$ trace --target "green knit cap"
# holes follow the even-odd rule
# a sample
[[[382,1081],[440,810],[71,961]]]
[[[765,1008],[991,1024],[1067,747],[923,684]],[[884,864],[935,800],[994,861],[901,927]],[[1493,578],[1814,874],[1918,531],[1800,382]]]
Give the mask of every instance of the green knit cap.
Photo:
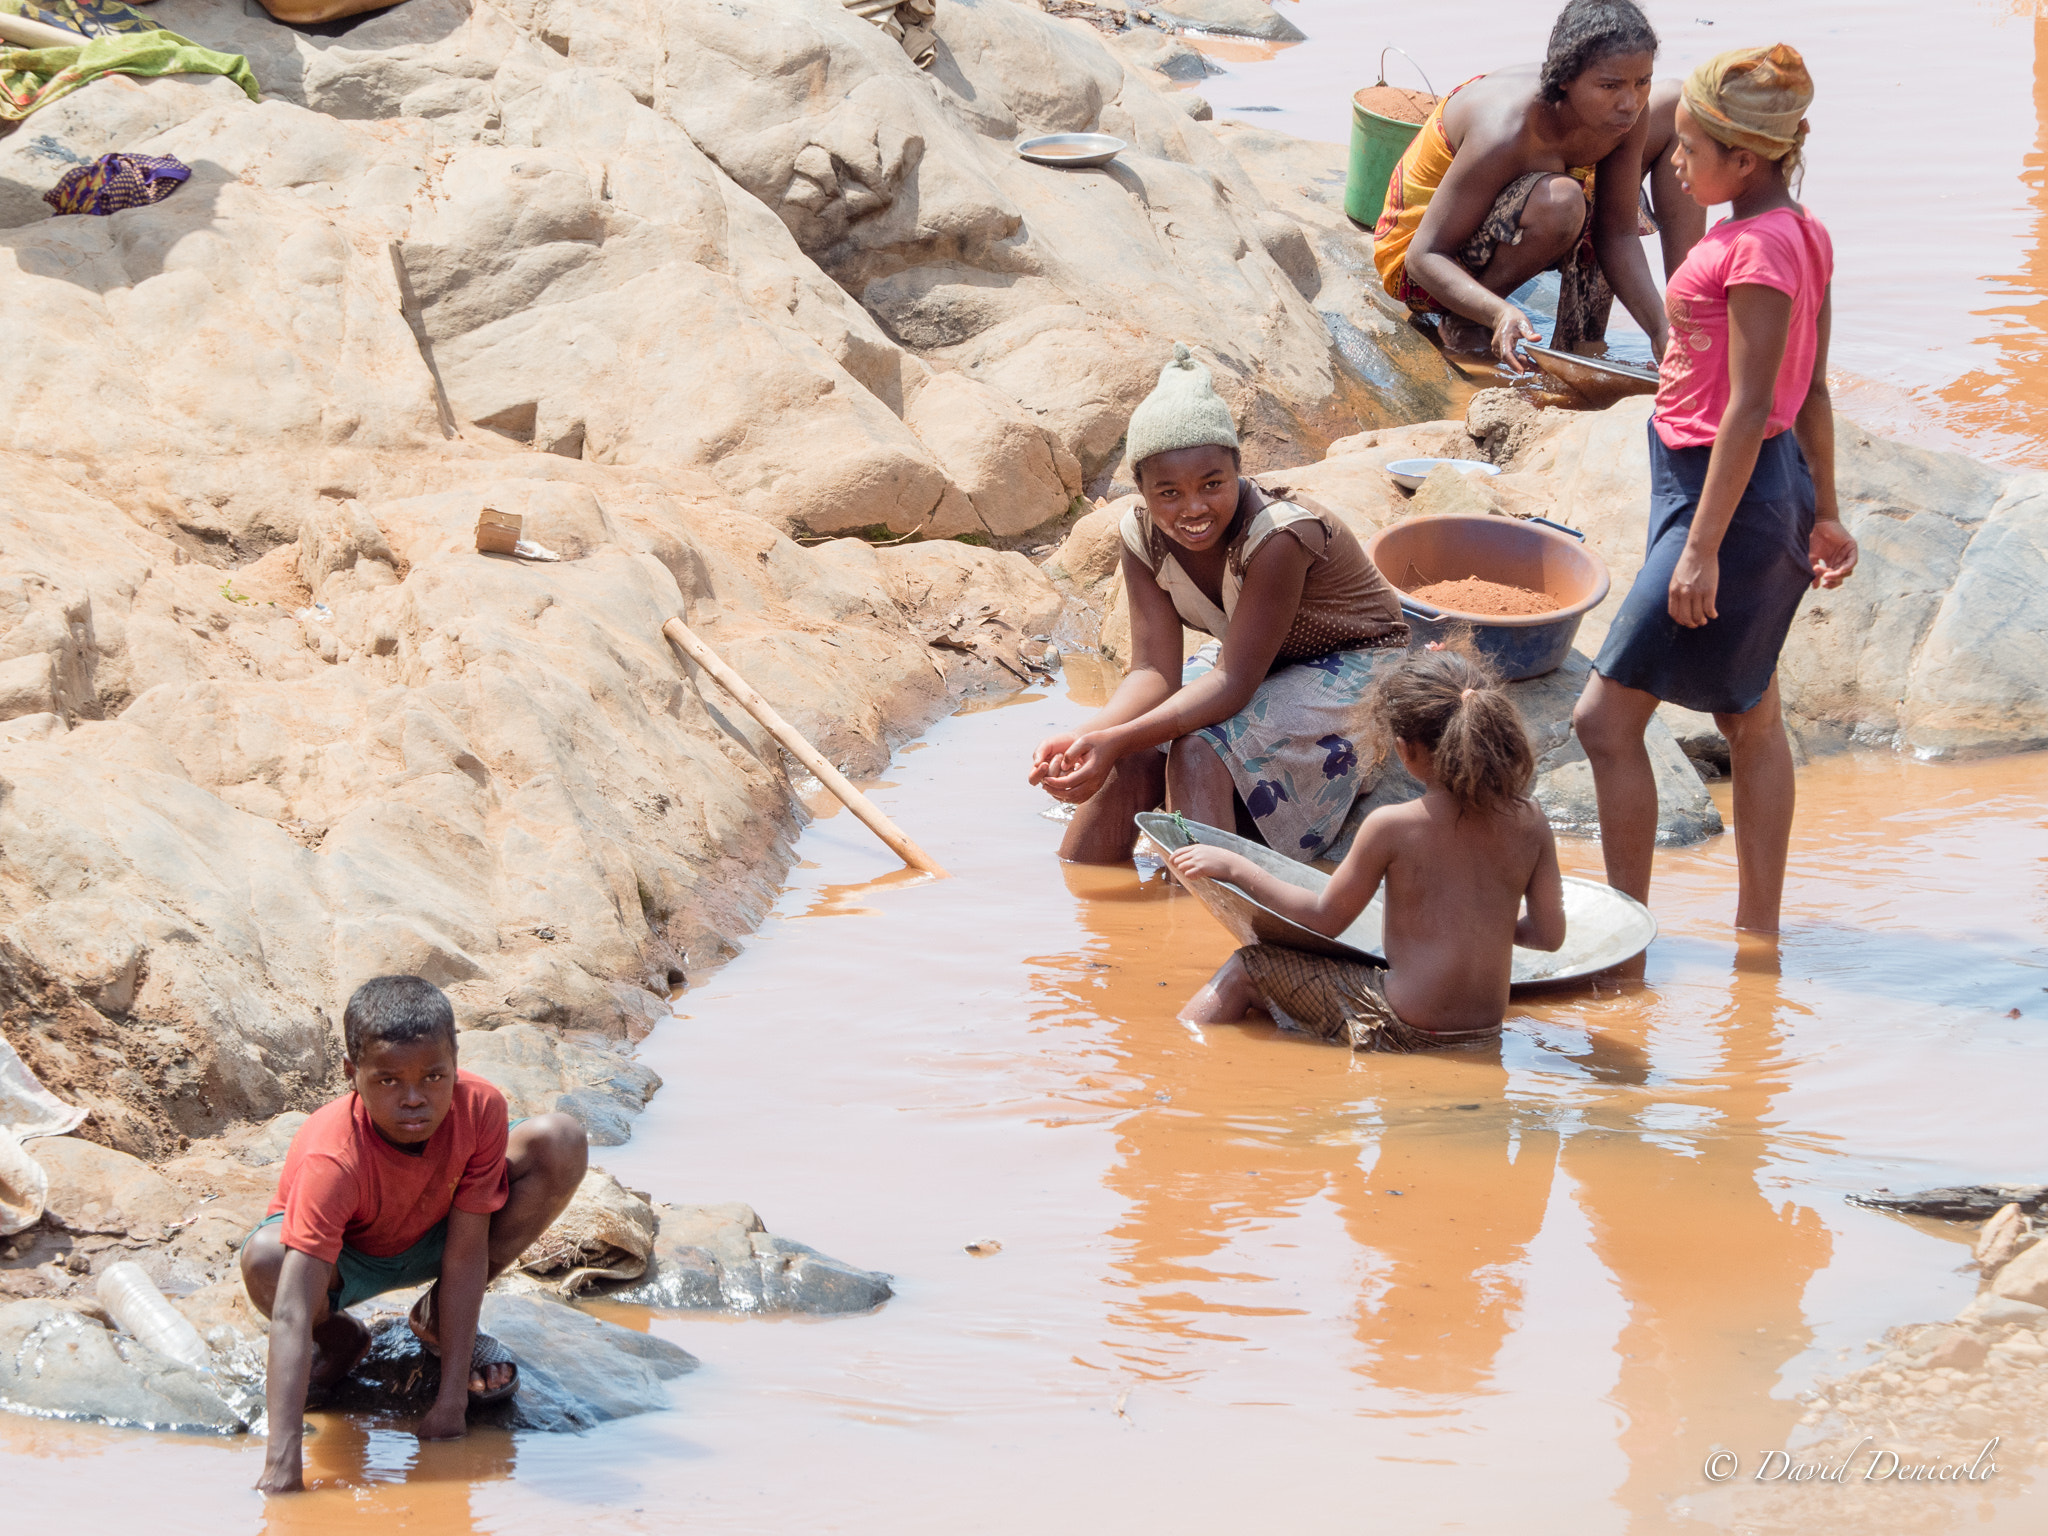
[[[1127,431],[1127,458],[1134,469],[1152,455],[1197,446],[1212,445],[1234,450],[1240,446],[1228,406],[1215,391],[1210,370],[1194,359],[1185,343],[1176,343],[1172,360],[1162,369],[1158,385],[1133,413]]]

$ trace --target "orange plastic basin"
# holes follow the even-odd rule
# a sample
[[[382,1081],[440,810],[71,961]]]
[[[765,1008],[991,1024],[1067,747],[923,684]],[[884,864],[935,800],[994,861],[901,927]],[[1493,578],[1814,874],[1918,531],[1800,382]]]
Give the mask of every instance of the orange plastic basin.
[[[1508,681],[1539,676],[1555,669],[1565,661],[1583,616],[1607,596],[1612,582],[1604,562],[1573,532],[1554,524],[1496,516],[1455,514],[1412,518],[1379,531],[1367,544],[1368,555],[1398,593],[1411,630],[1411,649],[1445,637],[1460,627],[1469,627],[1476,647]],[[1553,612],[1522,616],[1483,616],[1423,603],[1409,594],[1411,589],[1470,577],[1544,593],[1561,605]]]

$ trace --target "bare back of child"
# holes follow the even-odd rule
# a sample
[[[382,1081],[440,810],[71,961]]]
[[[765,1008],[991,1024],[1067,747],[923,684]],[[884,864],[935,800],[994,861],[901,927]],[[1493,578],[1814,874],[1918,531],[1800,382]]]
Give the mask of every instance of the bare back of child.
[[[1313,893],[1277,879],[1237,854],[1196,844],[1173,854],[1173,866],[1184,875],[1227,880],[1302,925],[1334,937],[1348,927],[1385,885],[1384,968],[1260,944],[1234,954],[1181,1013],[1189,1022],[1227,1022],[1262,1010],[1310,1032],[1364,1049],[1411,1050],[1494,1038],[1506,1013],[1514,946],[1555,951],[1566,937],[1561,876],[1548,820],[1528,795],[1535,759],[1515,706],[1470,656],[1449,649],[1413,655],[1376,685],[1375,713],[1404,765],[1425,787],[1420,799],[1374,810],[1327,887]]]

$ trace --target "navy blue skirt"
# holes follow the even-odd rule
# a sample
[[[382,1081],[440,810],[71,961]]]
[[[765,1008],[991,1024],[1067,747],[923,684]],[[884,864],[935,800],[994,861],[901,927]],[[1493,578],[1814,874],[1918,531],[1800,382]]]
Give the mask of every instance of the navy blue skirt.
[[[1649,428],[1652,492],[1647,555],[1593,665],[1611,681],[1702,713],[1743,714],[1757,705],[1768,688],[1800,600],[1811,587],[1810,538],[1817,508],[1811,474],[1792,430],[1764,440],[1752,475],[1719,549],[1717,617],[1698,629],[1683,628],[1668,613],[1669,584],[1686,542],[1707,473],[1711,447],[1666,448],[1652,424]]]

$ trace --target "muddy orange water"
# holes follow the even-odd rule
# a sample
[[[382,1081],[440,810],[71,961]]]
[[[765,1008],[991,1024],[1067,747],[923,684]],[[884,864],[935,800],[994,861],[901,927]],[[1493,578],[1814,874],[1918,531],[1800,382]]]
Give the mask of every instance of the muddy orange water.
[[[1805,769],[1783,943],[1733,941],[1731,841],[1660,855],[1647,981],[1518,1002],[1498,1049],[1413,1057],[1362,1057],[1263,1027],[1183,1028],[1175,1010],[1232,946],[1194,900],[1131,871],[1062,868],[1044,797],[1021,782],[1030,745],[1082,711],[1060,691],[949,720],[900,757],[876,797],[955,877],[911,882],[847,815],[816,821],[775,916],[642,1047],[666,1080],[631,1144],[600,1156],[626,1182],[674,1200],[751,1200],[774,1229],[897,1277],[897,1297],[876,1315],[828,1320],[666,1318],[611,1308],[703,1357],[666,1412],[571,1437],[485,1434],[445,1447],[323,1416],[310,1456],[318,1491],[265,1508],[250,1492],[262,1448],[0,1418],[7,1529],[310,1533],[361,1529],[502,1532],[1365,1532],[1605,1533],[1730,1528],[1700,1469],[1717,1446],[1751,1459],[1795,1433],[1796,1393],[1893,1324],[1949,1315],[1973,1292],[1956,1240],[1843,1202],[1866,1187],[2043,1177],[2040,1065],[2048,1013],[2048,762],[2035,756],[1948,767],[1863,755]],[[2017,1466],[1992,1484],[1981,1530],[2040,1531],[2040,1496]],[[1568,866],[1592,873],[1597,849],[1567,843]]]
[[[2042,328],[2048,273],[2048,14],[2031,0],[1675,0],[1644,6],[1664,42],[1657,73],[1679,77],[1719,50],[1782,40],[1800,48],[1817,79],[1803,199],[1830,227],[1837,254],[1832,375],[1838,406],[1876,430],[2017,465],[2048,468],[2048,340]],[[1351,93],[1376,79],[1381,48],[1392,43],[1412,54],[1439,93],[1505,63],[1540,60],[1558,5],[1551,0],[1461,0],[1456,6],[1363,4],[1355,0],[1281,0],[1280,7],[1311,39],[1288,49],[1197,41],[1228,73],[1194,84],[1224,118],[1336,143],[1349,141]],[[1410,64],[1390,54],[1386,77],[1400,87],[1420,84]],[[1618,305],[1611,337],[1624,354],[1633,328]],[[1650,270],[1662,279],[1653,239]]]

